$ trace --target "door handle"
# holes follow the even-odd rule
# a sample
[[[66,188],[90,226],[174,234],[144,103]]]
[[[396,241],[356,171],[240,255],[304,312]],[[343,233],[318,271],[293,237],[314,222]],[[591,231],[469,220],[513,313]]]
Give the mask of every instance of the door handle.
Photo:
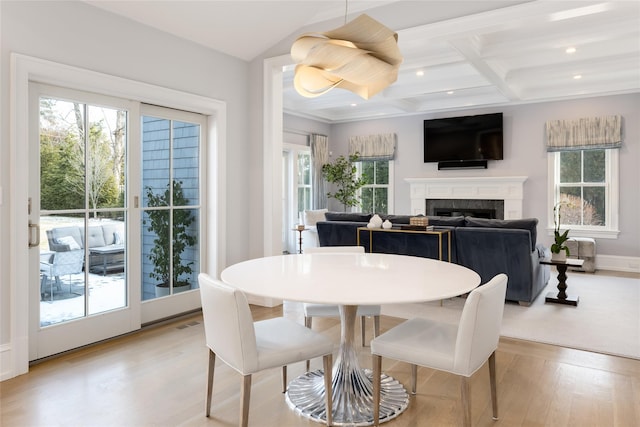
[[[29,231],[28,244],[30,248],[39,246],[40,244],[40,228],[39,224],[33,224],[30,219],[29,222],[28,227]],[[35,229],[36,231],[35,237],[35,241],[33,243],[32,240],[33,233],[32,230]]]

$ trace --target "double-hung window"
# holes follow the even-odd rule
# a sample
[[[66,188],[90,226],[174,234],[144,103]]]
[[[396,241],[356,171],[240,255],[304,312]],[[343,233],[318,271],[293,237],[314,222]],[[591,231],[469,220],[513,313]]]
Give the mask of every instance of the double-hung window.
[[[360,199],[362,212],[366,212],[382,214],[387,214],[393,210],[392,201],[393,201],[392,194],[393,161],[387,160],[374,160],[372,161],[364,161],[358,162],[358,169],[359,175],[365,177],[366,184],[360,190]]]
[[[357,155],[359,159],[357,165],[359,177],[364,176],[366,184],[359,191],[359,196],[362,212],[366,212],[382,214],[392,213],[394,208],[393,203],[393,163],[397,138],[396,134],[390,133],[388,134],[378,134],[363,136],[354,136],[349,139],[349,155]]]
[[[588,140],[575,147],[569,141],[562,146],[549,147],[549,179],[550,187],[548,212],[553,212],[553,206],[561,204],[561,229],[571,229],[571,236],[580,237],[616,238],[618,234],[618,211],[619,207],[618,170],[619,164],[618,143],[611,144],[611,148],[607,148],[607,144],[599,143],[592,143]],[[549,229],[553,229],[553,216],[549,214]],[[549,123],[548,126],[548,137],[551,141],[554,137],[553,133],[549,134]],[[572,129],[575,134],[576,123],[572,122]],[[580,137],[574,135],[574,139]]]

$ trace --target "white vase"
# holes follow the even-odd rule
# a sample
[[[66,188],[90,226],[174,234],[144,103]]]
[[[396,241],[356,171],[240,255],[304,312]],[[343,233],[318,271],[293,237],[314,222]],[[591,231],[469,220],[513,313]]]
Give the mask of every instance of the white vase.
[[[383,221],[379,215],[377,214],[375,214],[371,217],[370,221],[375,227],[379,228],[382,226],[383,222]]]
[[[566,261],[567,258],[566,253],[565,251],[561,251],[560,253],[552,253],[551,260],[554,261]]]
[[[385,220],[382,225],[382,228],[385,229],[390,229],[392,228],[392,224],[389,220]]]

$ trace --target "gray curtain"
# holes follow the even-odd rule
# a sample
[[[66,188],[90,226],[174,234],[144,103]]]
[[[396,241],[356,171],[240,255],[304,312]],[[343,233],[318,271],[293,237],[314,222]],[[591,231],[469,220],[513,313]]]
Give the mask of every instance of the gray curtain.
[[[546,122],[547,151],[551,152],[556,151],[563,151],[593,149],[599,149],[620,148],[622,141],[622,118],[619,114],[614,116],[608,116],[588,118],[583,118],[575,120],[555,120]]]
[[[327,195],[326,184],[322,174],[322,166],[327,163],[329,158],[328,149],[328,136],[316,134],[311,134],[310,137],[311,161],[312,173],[312,192],[313,196],[312,205],[312,209],[322,209],[327,207]]]
[[[349,156],[358,153],[359,157],[359,160],[393,160],[395,155],[396,139],[397,138],[395,133],[391,133],[387,134],[378,134],[362,136],[354,136],[349,138]]]

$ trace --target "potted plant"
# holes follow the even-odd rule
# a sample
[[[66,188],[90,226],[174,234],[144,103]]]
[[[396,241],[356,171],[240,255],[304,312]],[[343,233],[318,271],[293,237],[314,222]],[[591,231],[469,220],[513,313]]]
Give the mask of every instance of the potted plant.
[[[323,176],[328,182],[336,185],[337,191],[333,193],[328,192],[327,197],[334,198],[343,204],[344,212],[349,205],[351,207],[360,205],[360,202],[356,196],[357,192],[366,182],[365,176],[357,177],[357,169],[354,163],[358,161],[359,156],[358,153],[348,156],[348,159],[341,155],[332,163],[327,163],[322,166],[322,170]]]
[[[154,246],[149,253],[148,257],[153,265],[153,271],[148,275],[157,281],[156,288],[156,297],[170,295],[171,283],[173,283],[174,293],[190,290],[190,282],[183,277],[190,276],[193,271],[192,267],[193,262],[189,262],[182,259],[182,252],[196,243],[196,237],[189,233],[189,226],[196,220],[189,209],[173,209],[173,222],[171,224],[169,210],[147,210],[148,220],[144,221],[148,231],[154,234]],[[173,180],[173,205],[171,201],[171,192],[168,183],[166,191],[156,195],[151,187],[146,188],[148,207],[184,206],[188,204],[188,200],[184,195],[181,181]]]
[[[553,207],[554,223],[554,243],[551,245],[550,250],[552,254],[552,260],[565,260],[570,254],[569,248],[565,244],[569,238],[568,235],[569,231],[568,229],[561,233],[560,227],[561,221],[561,208],[564,202],[559,202]]]

